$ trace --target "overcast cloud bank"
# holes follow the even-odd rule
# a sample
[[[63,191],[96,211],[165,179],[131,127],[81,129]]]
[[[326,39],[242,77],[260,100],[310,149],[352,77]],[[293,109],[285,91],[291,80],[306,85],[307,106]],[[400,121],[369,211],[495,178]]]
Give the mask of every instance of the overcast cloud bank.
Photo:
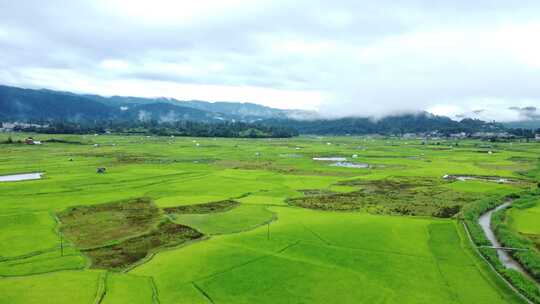
[[[182,99],[223,100],[253,102],[280,108],[317,109],[324,115],[334,117],[355,115],[380,117],[384,115],[425,110],[455,118],[472,117],[490,120],[508,121],[540,118],[540,72],[540,1],[472,1],[409,0],[401,1],[264,1],[230,0],[210,1],[62,1],[0,1],[0,83],[33,88],[47,88],[99,94],[153,97],[162,96]]]

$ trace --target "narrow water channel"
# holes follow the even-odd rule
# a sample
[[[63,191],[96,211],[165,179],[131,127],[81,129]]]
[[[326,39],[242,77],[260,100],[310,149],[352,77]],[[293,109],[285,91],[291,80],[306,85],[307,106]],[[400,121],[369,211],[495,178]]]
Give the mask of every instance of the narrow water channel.
[[[502,247],[501,243],[497,239],[491,227],[491,220],[493,213],[506,208],[510,206],[512,202],[507,202],[502,204],[496,208],[489,211],[480,216],[478,221],[483,230],[485,235],[494,247]],[[501,262],[506,268],[513,269],[521,273],[528,278],[535,281],[515,259],[505,250],[500,249],[496,249],[498,257]]]

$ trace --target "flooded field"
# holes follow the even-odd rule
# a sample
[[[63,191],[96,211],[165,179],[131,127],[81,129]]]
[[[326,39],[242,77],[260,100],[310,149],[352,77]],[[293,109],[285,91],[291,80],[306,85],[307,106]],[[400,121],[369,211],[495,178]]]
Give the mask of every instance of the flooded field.
[[[315,157],[311,159],[317,161],[331,161],[340,162],[348,160],[344,157]]]
[[[365,163],[361,163],[343,162],[337,162],[332,164],[329,166],[341,167],[350,168],[365,169],[370,167],[369,164]]]
[[[12,182],[21,181],[32,180],[41,179],[43,174],[44,173],[24,173],[26,174],[22,174],[4,175],[0,176],[0,182]]]
[[[485,176],[465,175],[444,175],[443,178],[449,180],[467,181],[472,180],[477,180],[489,182],[494,182],[502,184],[511,184],[522,183],[523,181],[516,179],[509,178],[496,176]]]

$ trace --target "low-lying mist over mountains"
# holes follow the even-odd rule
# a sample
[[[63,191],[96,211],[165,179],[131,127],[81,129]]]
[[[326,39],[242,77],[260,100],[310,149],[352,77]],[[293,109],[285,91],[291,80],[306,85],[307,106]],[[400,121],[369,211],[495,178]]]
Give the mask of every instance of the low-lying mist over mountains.
[[[80,124],[91,122],[95,124],[104,123],[147,123],[151,122],[155,125],[183,122],[211,123],[242,123],[289,128],[303,134],[373,134],[377,133],[390,134],[419,133],[438,131],[446,134],[460,132],[487,132],[504,130],[504,125],[472,119],[453,120],[447,117],[434,115],[426,112],[388,116],[376,120],[369,117],[350,117],[331,119],[322,117],[314,111],[276,109],[252,103],[226,102],[184,101],[168,98],[148,98],[115,96],[105,97],[97,95],[79,94],[49,90],[36,90],[5,86],[0,86],[0,121],[9,122],[20,122],[47,123],[62,122]],[[528,128],[536,128],[535,121],[528,121]]]

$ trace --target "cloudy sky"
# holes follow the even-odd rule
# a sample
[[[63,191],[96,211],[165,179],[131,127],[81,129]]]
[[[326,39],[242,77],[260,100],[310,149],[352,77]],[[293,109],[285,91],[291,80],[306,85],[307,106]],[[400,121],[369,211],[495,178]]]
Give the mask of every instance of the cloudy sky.
[[[454,118],[469,117],[507,121],[540,117],[540,1],[476,0],[399,0],[355,1],[285,0],[262,1],[250,0],[164,0],[144,1],[96,0],[82,1],[0,0],[0,83],[32,88],[47,88],[106,95],[161,96],[183,99],[223,100],[253,102],[280,108],[315,109],[328,116],[358,115],[382,116],[388,114],[425,110]]]

